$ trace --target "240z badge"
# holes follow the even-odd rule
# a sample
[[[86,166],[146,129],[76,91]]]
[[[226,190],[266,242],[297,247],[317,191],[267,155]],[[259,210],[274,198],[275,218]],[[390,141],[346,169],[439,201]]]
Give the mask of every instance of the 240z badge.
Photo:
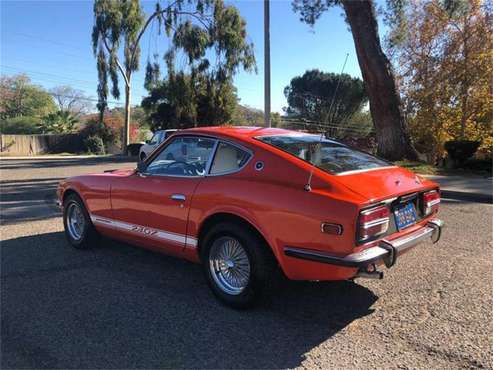
[[[156,232],[158,231],[141,226],[134,225],[133,227],[132,225],[132,230],[133,232],[137,232],[143,234],[147,236],[152,236],[158,233]]]

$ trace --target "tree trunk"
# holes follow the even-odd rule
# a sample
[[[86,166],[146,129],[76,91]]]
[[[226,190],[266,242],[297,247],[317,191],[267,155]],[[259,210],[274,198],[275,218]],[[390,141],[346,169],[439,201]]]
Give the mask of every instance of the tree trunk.
[[[417,161],[418,155],[411,142],[402,110],[401,101],[396,85],[390,62],[382,50],[378,33],[378,28],[374,12],[372,0],[343,0],[342,4],[353,36],[359,64],[369,98],[371,115],[375,126],[377,143],[377,151],[378,155],[389,160],[400,160],[404,158]]]
[[[131,108],[130,104],[131,94],[131,88],[130,84],[129,84],[125,86],[125,118],[124,125],[123,140],[122,144],[123,146],[122,151],[124,155],[128,155],[128,148],[130,136],[130,124]]]

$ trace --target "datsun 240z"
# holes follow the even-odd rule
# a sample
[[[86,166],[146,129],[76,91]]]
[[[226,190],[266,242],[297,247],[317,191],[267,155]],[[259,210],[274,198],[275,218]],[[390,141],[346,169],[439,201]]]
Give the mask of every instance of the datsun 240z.
[[[335,141],[316,135],[280,129],[243,127],[209,127],[178,131],[163,143],[135,169],[117,170],[69,178],[61,182],[58,188],[59,201],[63,208],[63,218],[66,237],[75,248],[91,248],[100,234],[202,264],[207,281],[216,297],[230,306],[243,307],[253,303],[279,267],[287,278],[295,280],[346,280],[360,277],[383,278],[379,266],[392,267],[404,252],[426,240],[437,242],[441,235],[442,221],[437,218],[440,196],[438,185],[407,170]]]

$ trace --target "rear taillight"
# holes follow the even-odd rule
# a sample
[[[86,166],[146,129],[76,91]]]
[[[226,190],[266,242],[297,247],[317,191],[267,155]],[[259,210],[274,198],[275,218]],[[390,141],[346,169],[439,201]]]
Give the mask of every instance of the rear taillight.
[[[390,213],[389,209],[386,205],[376,206],[376,207],[364,210],[360,212],[359,221],[359,230],[358,234],[360,242],[370,241],[381,235],[385,234],[387,232],[389,225],[389,217]]]
[[[423,193],[423,211],[425,215],[429,215],[433,213],[438,211],[439,206],[440,202],[440,195],[438,191],[437,190],[433,190],[425,193]]]

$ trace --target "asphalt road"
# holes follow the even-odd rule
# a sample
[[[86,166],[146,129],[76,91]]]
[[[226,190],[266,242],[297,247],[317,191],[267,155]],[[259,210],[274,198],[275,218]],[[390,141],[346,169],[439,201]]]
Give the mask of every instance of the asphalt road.
[[[105,241],[101,247],[88,251],[77,251],[68,246],[64,238],[61,218],[54,204],[54,191],[58,180],[70,175],[134,165],[130,163],[83,159],[48,161],[1,161],[1,170],[1,368],[295,368],[493,368],[493,229],[493,207],[489,204],[447,200],[442,201],[441,217],[448,223],[439,245],[424,244],[405,255],[395,267],[387,271],[383,281],[363,280],[334,283],[306,283],[284,282],[257,308],[247,311],[235,311],[220,305],[209,292],[199,266],[116,242]]]

